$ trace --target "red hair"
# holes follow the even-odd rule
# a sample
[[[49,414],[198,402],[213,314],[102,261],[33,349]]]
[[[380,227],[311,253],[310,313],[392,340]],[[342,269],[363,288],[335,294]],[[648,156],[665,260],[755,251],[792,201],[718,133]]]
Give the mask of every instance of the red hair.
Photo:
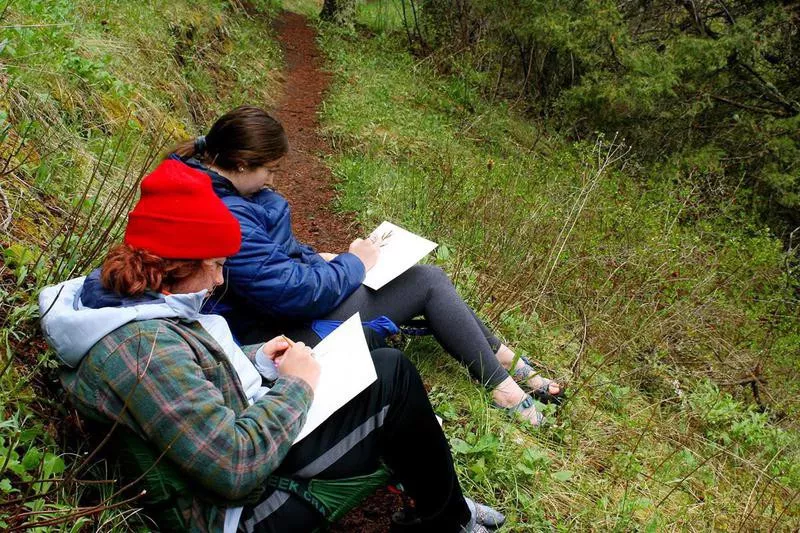
[[[138,296],[148,291],[163,292],[179,282],[196,274],[202,267],[202,260],[190,260],[164,259],[143,249],[135,248],[125,244],[120,244],[110,250],[102,266],[101,273],[102,286],[124,296]]]

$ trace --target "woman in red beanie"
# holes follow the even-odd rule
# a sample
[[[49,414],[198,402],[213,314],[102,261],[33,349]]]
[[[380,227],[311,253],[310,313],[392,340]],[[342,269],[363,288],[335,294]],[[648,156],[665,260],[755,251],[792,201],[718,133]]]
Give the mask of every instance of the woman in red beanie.
[[[469,369],[474,378],[492,391],[495,406],[521,415],[535,425],[541,424],[543,417],[521,385],[540,401],[560,403],[564,391],[559,384],[539,376],[527,359],[519,358],[491,332],[459,296],[449,278],[439,267],[418,264],[376,292],[362,285],[365,273],[376,261],[379,248],[368,240],[356,239],[346,254],[319,254],[296,239],[292,232],[289,208],[285,199],[272,189],[276,166],[288,149],[288,142],[281,124],[259,108],[245,106],[233,110],[217,120],[207,135],[181,144],[169,158],[206,173],[211,179],[215,191],[241,224],[243,237],[242,249],[226,263],[227,291],[213,309],[227,318],[238,338],[247,342],[266,337],[270,332],[287,331],[309,343],[317,341],[315,319],[343,321],[357,311],[377,329],[388,322],[392,328],[423,314],[433,334],[444,348]]]
[[[45,289],[39,298],[44,334],[65,365],[60,377],[72,402],[83,415],[114,427],[115,434],[122,433],[122,460],[142,459],[142,448],[152,452],[146,480],[158,479],[145,498],[171,487],[168,500],[159,502],[162,513],[175,508],[184,530],[233,531],[311,531],[323,521],[302,498],[267,485],[271,473],[293,478],[344,478],[371,473],[383,460],[415,501],[417,516],[408,520],[419,531],[487,531],[481,522],[500,523],[502,516],[463,498],[446,440],[434,416],[419,376],[398,350],[382,349],[374,352],[377,380],[296,445],[291,445],[304,424],[321,370],[302,341],[290,346],[279,338],[255,345],[238,347],[223,317],[199,313],[204,300],[222,281],[224,259],[240,250],[240,225],[214,193],[207,176],[176,161],[166,161],[142,181],[142,197],[129,216],[124,243],[111,250],[101,268],[84,278],[73,279]],[[264,376],[277,360],[279,371],[268,383]],[[127,450],[136,443],[142,444],[135,453]]]

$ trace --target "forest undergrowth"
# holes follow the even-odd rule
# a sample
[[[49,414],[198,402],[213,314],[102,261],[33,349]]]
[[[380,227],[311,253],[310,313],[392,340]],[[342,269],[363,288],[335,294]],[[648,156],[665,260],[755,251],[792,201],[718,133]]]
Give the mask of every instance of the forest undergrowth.
[[[569,384],[570,402],[557,412],[549,412],[553,425],[542,431],[524,429],[490,408],[464,373],[431,342],[414,341],[408,347],[428,383],[435,408],[441,414],[469,494],[503,508],[511,516],[510,531],[569,530],[791,530],[799,527],[800,439],[798,432],[798,284],[793,259],[769,228],[735,210],[699,205],[692,189],[639,179],[642,166],[635,149],[613,133],[571,143],[551,124],[523,116],[512,103],[489,102],[460,77],[441,72],[430,58],[408,53],[401,1],[360,5],[357,22],[349,30],[322,26],[322,46],[337,77],[323,111],[323,123],[336,153],[329,162],[340,181],[341,209],[357,211],[366,228],[388,218],[441,243],[433,260],[449,272],[463,295],[515,347]]]

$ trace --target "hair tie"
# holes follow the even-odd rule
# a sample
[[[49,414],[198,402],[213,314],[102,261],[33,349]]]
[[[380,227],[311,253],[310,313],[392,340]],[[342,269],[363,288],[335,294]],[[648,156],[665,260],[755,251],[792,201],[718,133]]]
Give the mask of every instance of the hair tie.
[[[194,146],[195,154],[204,154],[207,148],[206,137],[203,135],[197,137],[194,141]]]

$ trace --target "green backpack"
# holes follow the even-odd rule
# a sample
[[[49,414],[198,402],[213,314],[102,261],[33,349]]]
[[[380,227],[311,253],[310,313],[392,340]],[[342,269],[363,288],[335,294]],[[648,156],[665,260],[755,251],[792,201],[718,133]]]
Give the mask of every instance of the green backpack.
[[[191,508],[193,499],[197,497],[220,507],[252,505],[259,501],[264,491],[269,487],[294,494],[305,502],[323,517],[325,523],[323,529],[339,519],[376,490],[389,482],[390,472],[383,464],[372,474],[334,480],[304,479],[272,475],[268,477],[264,486],[241,501],[226,501],[206,491],[199,491],[195,483],[190,489],[183,473],[172,462],[165,458],[159,459],[160,454],[148,443],[130,431],[124,431],[117,437],[118,461],[124,476],[135,481],[139,487],[146,490],[145,494],[137,501],[163,532],[184,532],[189,528],[184,514]]]

